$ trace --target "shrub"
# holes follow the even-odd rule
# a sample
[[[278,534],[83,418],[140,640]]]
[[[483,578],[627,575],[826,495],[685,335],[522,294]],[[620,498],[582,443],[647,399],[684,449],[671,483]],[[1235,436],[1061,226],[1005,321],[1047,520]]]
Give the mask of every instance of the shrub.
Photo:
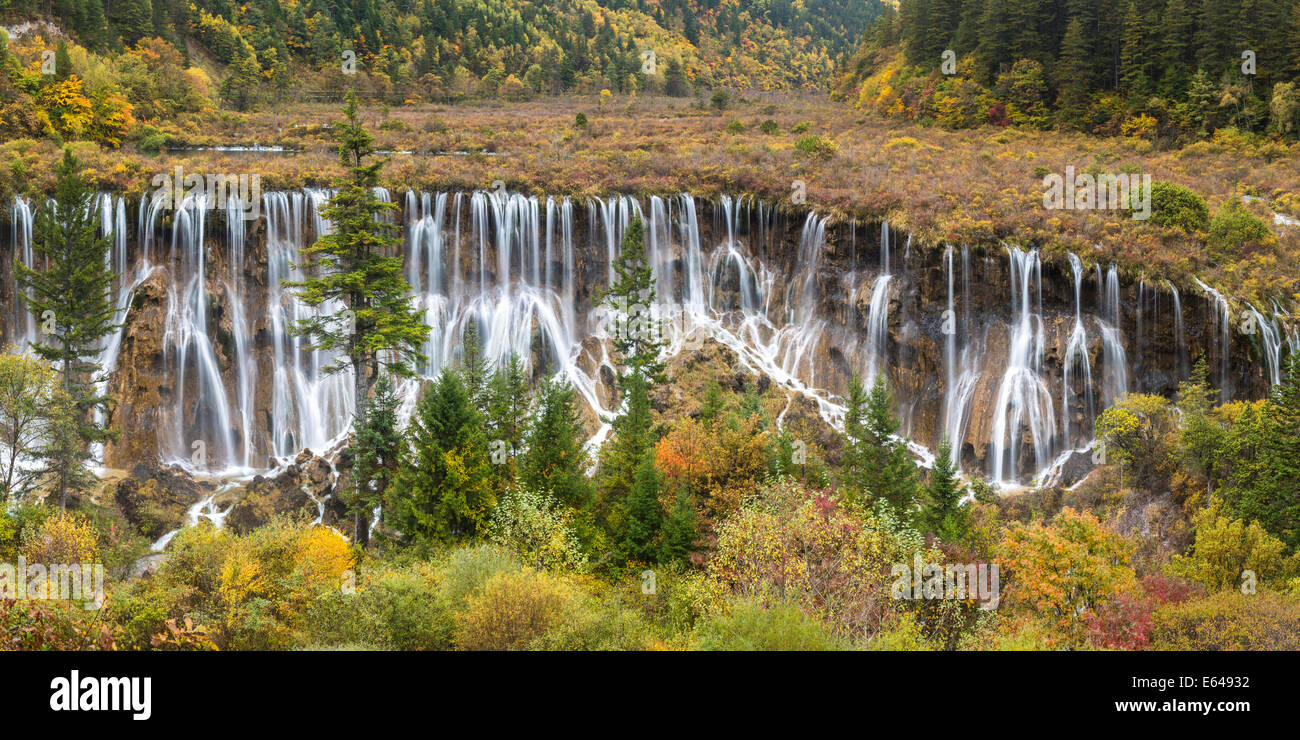
[[[712,95],[710,102],[712,107],[720,111],[725,110],[730,104],[730,94],[724,90],[715,90]]]
[[[1218,210],[1209,225],[1207,236],[1207,254],[1216,261],[1222,263],[1235,261],[1251,253],[1271,248],[1276,239],[1265,222],[1247,211],[1237,203],[1225,205]]]
[[[806,135],[797,140],[794,148],[803,155],[824,159],[830,159],[838,150],[838,146],[832,139],[816,135]]]
[[[1186,556],[1175,555],[1170,567],[1171,572],[1201,584],[1211,590],[1240,585],[1244,571],[1250,570],[1261,580],[1287,576],[1289,570],[1284,557],[1285,543],[1271,535],[1257,522],[1234,519],[1223,511],[1222,502],[1217,498],[1191,518],[1196,534],[1191,553]]]
[[[843,649],[843,645],[838,641],[815,619],[805,614],[795,605],[778,603],[766,608],[758,602],[743,600],[734,604],[728,613],[707,618],[696,628],[696,646],[702,650],[752,651],[821,651]]]
[[[826,619],[840,633],[853,636],[874,634],[890,604],[886,573],[890,563],[910,561],[912,552],[920,549],[918,542],[903,545],[883,521],[869,515],[863,517],[827,493],[808,491],[790,479],[771,484],[718,527],[716,551],[709,563],[709,572],[734,593],[761,603],[790,602]]]
[[[1165,606],[1155,612],[1151,636],[1152,649],[1169,650],[1300,650],[1300,599],[1277,592],[1263,589],[1254,594],[1245,594],[1233,588],[1213,594],[1206,599]]]
[[[513,553],[525,564],[545,569],[575,571],[585,570],[587,563],[572,526],[570,513],[560,508],[550,497],[530,490],[513,489],[506,492],[498,502],[487,530],[487,540]]]
[[[1179,228],[1189,232],[1206,230],[1209,224],[1209,209],[1204,199],[1192,190],[1184,186],[1164,181],[1153,181],[1151,187],[1151,221],[1161,226]]]
[[[1022,608],[1051,623],[1057,635],[1073,645],[1081,642],[1084,635],[1080,615],[1100,607],[1120,593],[1136,592],[1136,577],[1128,562],[1133,550],[1132,544],[1106,529],[1090,512],[1078,512],[1068,507],[1062,509],[1049,526],[1013,522],[1007,530],[1001,548],[1002,563],[1010,575],[1010,584],[1003,589],[1004,602],[1013,608]]]
[[[621,599],[611,596],[606,598],[589,597],[574,603],[574,608],[565,619],[541,634],[530,645],[531,649],[548,650],[645,650],[651,645],[650,628],[638,612],[628,607]]]
[[[1095,647],[1117,650],[1143,650],[1149,646],[1149,635],[1152,623],[1151,608],[1143,600],[1127,594],[1118,594],[1093,611],[1085,615],[1089,641]]]
[[[746,127],[743,123],[737,120],[734,120],[727,125],[725,129],[726,133],[734,135],[744,132]]]
[[[526,650],[549,630],[563,623],[572,612],[574,593],[567,584],[548,574],[526,568],[518,571],[497,573],[486,582],[479,593],[468,598],[465,610],[456,616],[455,645],[462,650]]]
[[[574,127],[583,130],[587,129],[588,125],[588,120],[584,113],[578,112],[575,117]]]
[[[450,610],[461,611],[469,599],[479,593],[485,583],[498,573],[518,571],[520,566],[512,555],[494,546],[483,545],[474,547],[459,549],[453,552],[442,572],[441,595]]]
[[[775,120],[767,119],[760,124],[760,132],[766,135],[776,135],[779,131],[779,127]]]
[[[35,529],[25,534],[23,538],[22,552],[28,563],[51,564],[71,564],[94,563],[97,558],[97,535],[92,526],[79,516],[66,512],[59,512],[48,517]]]
[[[791,133],[796,134],[800,134],[808,132],[811,128],[811,124],[806,121],[795,124],[791,129]]]

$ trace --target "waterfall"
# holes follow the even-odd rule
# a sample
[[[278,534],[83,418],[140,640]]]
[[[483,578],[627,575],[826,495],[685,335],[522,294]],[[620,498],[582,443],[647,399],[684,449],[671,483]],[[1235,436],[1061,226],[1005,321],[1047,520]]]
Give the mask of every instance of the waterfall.
[[[1052,460],[1052,437],[1055,427],[1052,399],[1042,373],[1044,346],[1043,323],[1035,308],[1041,304],[1041,265],[1037,249],[1029,252],[1007,247],[1013,310],[1013,323],[1010,329],[1006,368],[995,400],[990,454],[992,479],[998,483],[1018,481],[1021,438],[1026,430],[1030,433],[1035,459],[1035,471]]]
[[[1107,272],[1105,286],[1105,298],[1102,307],[1102,319],[1100,326],[1104,360],[1103,391],[1103,404],[1108,407],[1127,394],[1129,368],[1121,330],[1121,310],[1119,281],[1116,268],[1113,263]]]
[[[1076,369],[1081,371],[1083,391],[1088,418],[1095,420],[1091,363],[1087,345],[1088,339],[1083,319],[1081,295],[1083,276],[1082,262],[1075,253],[1068,254],[1072,270],[1074,290],[1075,319],[1063,360],[1062,405],[1062,439],[1067,446],[1072,446],[1075,441],[1070,427],[1071,420],[1070,402],[1071,394],[1075,392],[1072,377]],[[1091,429],[1086,432],[1091,437]]]
[[[855,368],[870,382],[890,370],[891,329],[934,323],[914,320],[909,296],[921,286],[909,245],[898,262],[889,225],[881,224],[878,273],[860,268],[855,225],[849,231],[847,270],[828,262],[828,216],[802,215],[797,246],[787,251],[776,237],[791,217],[760,201],[721,195],[702,226],[697,199],[687,194],[639,199],[617,195],[578,202],[506,192],[411,192],[399,193],[402,267],[414,302],[431,331],[417,375],[429,380],[459,360],[465,329],[475,325],[488,363],[497,366],[516,353],[533,375],[566,377],[601,422],[588,444],[595,449],[609,432],[608,418],[620,412],[608,381],[615,369],[601,308],[592,308],[588,296],[604,287],[632,216],[644,217],[646,254],[659,290],[650,315],[662,323],[670,356],[709,336],[735,354],[737,369],[764,376],[790,395],[810,399],[826,422],[839,426],[844,409],[834,392]],[[118,320],[125,321],[143,282],[165,276],[158,417],[158,445],[164,461],[193,464],[194,441],[205,441],[207,469],[243,474],[290,462],[304,447],[323,454],[347,438],[354,406],[351,369],[330,373],[341,358],[291,331],[298,321],[339,311],[341,305],[307,306],[283,282],[303,279],[301,251],[333,228],[321,213],[332,193],[311,189],[263,193],[262,224],[243,222],[246,205],[234,197],[217,204],[192,195],[175,208],[147,193],[137,209],[137,244],[130,244],[126,201],[102,195],[95,201],[101,232],[113,239],[108,264],[121,273],[114,297]],[[1070,255],[1075,305],[1044,308],[1040,253],[1007,247],[1009,310],[976,313],[984,292],[967,247],[953,248],[940,252],[946,318],[936,365],[926,442],[947,435],[959,464],[987,453],[986,470],[997,481],[1016,484],[1051,469],[1091,433],[1099,407],[1144,384],[1144,373],[1129,377],[1118,269],[1096,266],[1098,301],[1086,311],[1082,288],[1086,273],[1078,255]],[[1274,383],[1281,373],[1283,344],[1294,351],[1296,330],[1273,310],[1252,306],[1245,313],[1257,327],[1263,373]],[[10,209],[12,246],[18,259],[32,260],[32,205],[19,197]],[[1231,338],[1226,299],[1202,284],[1213,308],[1215,354],[1226,378]],[[1161,306],[1148,316],[1146,283],[1138,295],[1136,358],[1146,352]],[[1179,293],[1170,285],[1181,376],[1189,353]],[[35,336],[35,322],[19,301],[9,323],[9,337]],[[116,369],[124,332],[106,338],[99,358],[108,375]],[[1059,370],[1046,364],[1048,314],[1058,355]],[[403,414],[412,410],[419,383],[402,382]],[[856,296],[872,280],[865,318],[858,313]],[[224,229],[209,227],[208,210],[225,211]],[[574,235],[586,208],[586,240]],[[983,257],[980,268],[1002,269],[998,261]],[[891,289],[902,307],[891,312]]]
[[[1213,315],[1213,323],[1217,337],[1217,350],[1219,358],[1219,380],[1218,384],[1221,400],[1226,402],[1233,397],[1229,367],[1231,348],[1231,311],[1229,303],[1226,297],[1200,280],[1194,279],[1198,286],[1211,298],[1216,309]]]

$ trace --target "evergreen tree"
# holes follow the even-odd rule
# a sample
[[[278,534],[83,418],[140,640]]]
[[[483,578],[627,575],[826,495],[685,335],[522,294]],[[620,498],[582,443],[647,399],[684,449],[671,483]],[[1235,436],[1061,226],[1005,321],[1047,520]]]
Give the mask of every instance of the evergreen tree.
[[[656,554],[656,539],[663,525],[663,516],[659,501],[660,477],[652,456],[647,454],[643,456],[636,470],[633,486],[624,504],[622,520],[623,525],[622,550],[627,559],[653,564]]]
[[[460,373],[467,392],[473,405],[482,411],[487,411],[487,388],[491,375],[483,354],[476,320],[471,319],[467,324],[463,334]]]
[[[1078,121],[1086,109],[1091,85],[1090,74],[1091,67],[1089,45],[1084,33],[1083,24],[1076,18],[1069,22],[1062,42],[1060,55],[1055,68],[1055,80],[1058,91],[1058,105],[1064,122]]]
[[[592,491],[586,474],[588,455],[582,440],[582,426],[577,394],[567,382],[559,380],[546,380],[539,385],[537,407],[526,437],[526,450],[523,454],[520,466],[520,481],[525,488],[548,492],[557,500],[574,509],[586,509],[591,505]]]
[[[415,540],[455,541],[475,537],[487,521],[496,499],[491,486],[492,475],[481,417],[472,406],[458,374],[445,371],[421,396],[408,428],[397,474],[387,491],[386,506],[391,522],[405,535]]]
[[[1134,1],[1130,0],[1124,18],[1122,29],[1122,41],[1119,62],[1119,78],[1122,89],[1131,94],[1138,94],[1143,92],[1144,77],[1143,72],[1144,53],[1142,33],[1143,23]]]
[[[358,120],[356,97],[348,92],[344,121],[336,125],[341,163],[348,169],[349,176],[335,180],[336,192],[321,214],[334,224],[334,230],[302,251],[305,280],[286,283],[308,306],[341,305],[344,309],[298,321],[291,330],[314,341],[313,349],[340,351],[340,359],[325,368],[326,373],[352,369],[354,381],[354,395],[360,412],[382,365],[399,377],[411,377],[414,363],[423,360],[419,350],[430,331],[412,304],[411,288],[403,276],[402,256],[390,256],[400,242],[392,235],[397,227],[389,215],[398,208],[395,203],[381,201],[375,193],[379,172],[386,160],[364,163],[371,154],[372,137]]]
[[[32,350],[59,368],[65,392],[73,405],[70,418],[78,443],[64,441],[52,448],[61,458],[54,480],[61,507],[65,505],[68,491],[82,489],[87,479],[82,470],[91,456],[90,445],[111,440],[114,436],[96,416],[96,411],[107,417],[109,399],[99,394],[95,386],[99,369],[97,362],[101,341],[115,329],[112,289],[117,276],[108,268],[110,241],[100,233],[94,192],[80,173],[80,163],[67,147],[57,171],[53,204],[37,213],[33,230],[33,252],[40,270],[14,260],[15,279],[19,287],[30,293],[27,302],[41,333]]]
[[[957,474],[957,466],[952,456],[951,444],[946,437],[939,444],[926,495],[926,503],[923,517],[927,527],[945,542],[957,542],[965,536],[968,524],[966,510],[960,505],[966,491]]]
[[[487,425],[493,440],[503,442],[507,450],[516,451],[521,447],[527,419],[529,382],[527,371],[519,357],[513,352],[504,365],[493,373],[488,383],[486,403]]]
[[[343,502],[353,519],[353,541],[364,546],[369,539],[369,518],[374,508],[383,502],[385,493],[396,473],[402,440],[398,425],[397,413],[401,403],[394,383],[388,374],[382,373],[373,388],[373,397],[356,418],[352,445],[354,490],[342,493]]]
[[[659,562],[666,563],[677,561],[685,561],[692,550],[698,537],[697,524],[697,513],[689,495],[685,490],[679,489],[667,517],[663,520],[661,542],[659,553]]]
[[[661,355],[666,343],[657,324],[651,316],[651,307],[655,304],[656,294],[653,271],[645,252],[643,221],[635,214],[625,231],[619,252],[612,265],[614,274],[613,282],[601,296],[606,307],[614,316],[612,343],[619,355],[622,366],[621,381],[629,375],[640,375],[652,383],[661,381],[664,367]]]
[[[851,497],[863,502],[886,501],[899,516],[909,519],[914,516],[918,491],[916,467],[904,443],[897,438],[898,422],[892,412],[892,399],[883,375],[877,378],[871,390],[864,394],[860,380],[856,376],[850,381],[845,426],[845,480]]]

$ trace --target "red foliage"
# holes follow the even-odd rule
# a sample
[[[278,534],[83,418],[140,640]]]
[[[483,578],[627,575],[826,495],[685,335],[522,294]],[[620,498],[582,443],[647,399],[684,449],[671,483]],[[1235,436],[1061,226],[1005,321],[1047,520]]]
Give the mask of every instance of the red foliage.
[[[1086,613],[1085,618],[1090,643],[1096,647],[1117,650],[1143,650],[1149,647],[1152,622],[1151,606],[1145,601],[1122,593],[1102,604],[1097,610]]]

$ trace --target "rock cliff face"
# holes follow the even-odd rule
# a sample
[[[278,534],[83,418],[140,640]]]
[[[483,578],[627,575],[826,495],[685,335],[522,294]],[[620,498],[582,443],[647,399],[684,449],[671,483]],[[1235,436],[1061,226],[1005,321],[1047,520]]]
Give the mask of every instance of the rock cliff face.
[[[604,433],[598,418],[616,409],[607,336],[620,327],[592,305],[592,296],[606,285],[623,231],[635,213],[643,217],[659,295],[652,311],[676,351],[690,352],[700,336],[710,336],[734,352],[743,368],[789,390],[833,423],[850,375],[888,377],[907,437],[931,448],[945,434],[956,443],[967,471],[1025,483],[1089,441],[1095,416],[1124,391],[1172,394],[1196,357],[1206,356],[1213,381],[1235,397],[1259,397],[1276,373],[1285,329],[1273,316],[1251,337],[1238,333],[1234,311],[1210,291],[1143,282],[1066,254],[1044,262],[1036,252],[994,245],[923,248],[881,225],[836,222],[751,201],[612,197],[587,203],[479,193],[404,193],[399,223],[408,275],[432,331],[422,372],[427,378],[457,359],[464,328],[474,321],[493,360],[520,353],[535,371],[565,374],[587,402],[592,433]],[[124,328],[105,353],[120,439],[106,450],[106,465],[130,469],[141,462],[178,461],[197,468],[258,470],[291,464],[303,448],[330,449],[349,426],[352,406],[349,379],[324,373],[330,359],[287,331],[292,322],[313,312],[279,286],[295,276],[296,253],[327,228],[318,215],[326,193],[266,193],[260,219],[250,222],[188,200],[174,212],[151,202],[122,204],[139,217],[116,219],[114,261],[126,266],[120,298]],[[294,470],[290,483],[254,486],[265,496],[293,500],[270,508],[317,509]],[[32,338],[11,286],[6,286],[6,342]],[[229,516],[251,525],[263,518],[256,500]],[[20,228],[13,252],[24,253]]]

